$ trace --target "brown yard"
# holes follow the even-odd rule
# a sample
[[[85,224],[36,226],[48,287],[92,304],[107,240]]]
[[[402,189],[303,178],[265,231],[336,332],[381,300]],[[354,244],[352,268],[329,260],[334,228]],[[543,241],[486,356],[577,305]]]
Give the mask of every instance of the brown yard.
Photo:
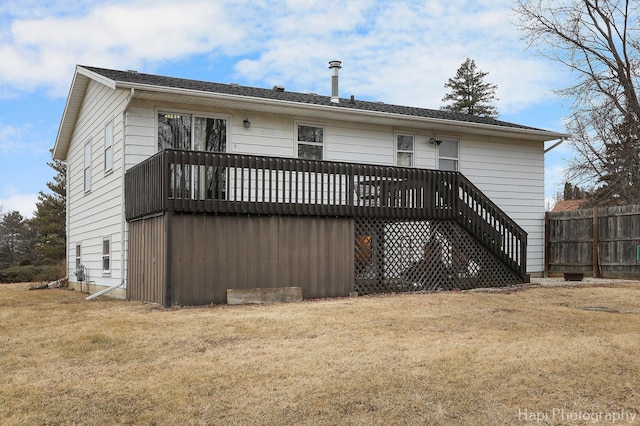
[[[0,285],[0,424],[429,424],[615,424],[640,423],[640,282],[602,282],[591,285],[525,288],[521,290],[378,296],[259,306],[214,306],[178,309],[100,298],[88,303],[80,293],[65,290],[27,290],[28,285]]]

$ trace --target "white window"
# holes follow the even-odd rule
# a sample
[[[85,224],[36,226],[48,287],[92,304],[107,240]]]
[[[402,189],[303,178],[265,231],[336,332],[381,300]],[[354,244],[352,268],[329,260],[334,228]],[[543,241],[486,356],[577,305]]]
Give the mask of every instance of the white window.
[[[91,140],[85,144],[84,149],[84,191],[87,192],[91,190]]]
[[[410,167],[414,166],[414,143],[415,137],[411,134],[402,134],[398,133],[396,136],[396,165],[404,167]]]
[[[455,139],[445,138],[439,138],[441,142],[438,147],[439,163],[438,167],[440,170],[459,171],[459,140]]]
[[[113,164],[113,122],[111,121],[106,124],[104,134],[104,163],[105,171],[109,171],[112,170]]]
[[[111,271],[111,264],[110,260],[111,248],[111,242],[110,238],[104,238],[103,240],[102,257],[102,265],[103,273],[110,273]]]
[[[78,271],[76,270],[80,269],[81,263],[81,244],[77,243],[75,247],[75,270]]]
[[[323,160],[324,156],[324,138],[325,130],[324,126],[304,124],[297,124],[297,130],[296,134],[297,144],[297,158],[315,160]]]

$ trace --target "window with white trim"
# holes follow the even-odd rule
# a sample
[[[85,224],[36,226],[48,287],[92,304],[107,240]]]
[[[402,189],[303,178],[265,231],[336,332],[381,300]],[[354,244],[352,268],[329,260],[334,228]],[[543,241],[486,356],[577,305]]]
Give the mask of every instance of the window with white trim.
[[[103,239],[102,258],[102,267],[103,273],[111,273],[111,264],[110,260],[111,248],[111,241],[110,237],[108,237]]]
[[[91,159],[92,155],[91,148],[91,139],[85,144],[84,149],[84,191],[87,192],[91,190]]]
[[[404,167],[410,167],[414,166],[414,154],[415,138],[413,134],[396,133],[396,165]]]
[[[223,153],[227,152],[227,138],[228,118],[222,117],[207,116],[180,112],[167,112],[158,112],[158,152],[166,149],[189,150]],[[226,168],[215,166],[170,164],[170,197],[174,197],[198,199],[226,199],[226,193],[227,173]]]
[[[113,166],[113,122],[109,121],[105,126],[104,135],[104,171],[111,171]]]
[[[439,138],[441,142],[438,147],[438,167],[440,170],[459,171],[459,139],[443,138]]]
[[[323,160],[324,156],[324,141],[325,127],[316,125],[306,124],[297,124],[296,134],[297,144],[297,158],[315,160]]]
[[[76,271],[80,268],[81,264],[81,244],[77,243],[75,246],[75,269]]]
[[[223,153],[227,151],[227,119],[219,117],[205,117],[187,113],[169,112],[158,112],[158,150],[168,149],[191,150],[214,152],[221,152]]]

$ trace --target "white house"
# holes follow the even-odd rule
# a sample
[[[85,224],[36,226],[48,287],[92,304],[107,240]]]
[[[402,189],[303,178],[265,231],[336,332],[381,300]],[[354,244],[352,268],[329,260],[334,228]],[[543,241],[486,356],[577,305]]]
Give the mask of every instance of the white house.
[[[147,221],[166,214],[181,220],[211,215],[220,220],[227,218],[287,217],[344,218],[367,215],[363,207],[377,208],[375,216],[420,221],[424,234],[418,238],[407,231],[384,241],[397,247],[405,265],[416,261],[426,241],[435,238],[435,221],[453,197],[465,208],[448,217],[472,233],[472,241],[488,240],[498,252],[510,244],[505,234],[512,226],[498,224],[496,217],[509,216],[526,234],[523,248],[510,255],[520,265],[531,275],[543,272],[544,240],[544,142],[562,138],[563,134],[511,123],[450,112],[387,104],[337,96],[339,62],[333,61],[332,96],[290,92],[282,87],[264,89],[191,80],[77,65],[52,156],[67,163],[67,266],[71,284],[92,292],[114,287],[111,296],[147,299],[151,296],[132,294],[130,266],[146,264],[134,275],[147,286],[155,279],[176,282],[185,279],[211,285],[213,270],[193,272],[189,264],[209,264],[212,257],[227,260],[215,267],[221,269],[230,258],[222,251],[247,229],[247,221],[224,239],[221,230],[231,229],[229,224],[218,224],[215,233],[206,239],[222,246],[194,246],[190,260],[185,257],[185,245],[170,254],[162,250],[153,255],[149,243],[167,247],[180,238],[176,223]],[[258,255],[240,244],[234,251],[245,259],[231,275],[241,281],[257,261],[255,276],[273,275],[268,282],[283,280],[292,285],[294,274],[262,269],[261,262],[284,262],[262,253],[272,252],[267,232]],[[352,284],[363,256],[358,249],[371,251],[375,237],[346,224],[326,223],[320,234],[355,232],[356,255],[352,233],[343,255],[356,266],[342,265]],[[154,300],[166,304],[183,304],[199,296],[192,294],[176,301],[176,291],[166,284]],[[143,173],[133,166],[155,162],[166,167],[143,184],[132,175]],[[424,215],[397,216],[400,209],[416,209],[433,201],[437,207]],[[307,259],[299,262],[336,270],[335,258],[330,256],[317,265]],[[149,239],[163,228],[161,242],[133,243],[134,225],[136,238]],[[317,271],[301,275],[302,279],[335,279]],[[483,223],[470,231],[470,210]],[[455,190],[447,179],[464,179],[465,185]],[[195,231],[191,242],[208,233],[206,226]],[[312,252],[335,252],[334,246],[317,247]],[[176,275],[177,267],[166,266],[179,260],[184,275]],[[135,181],[129,194],[125,196],[125,180]],[[306,159],[310,163],[292,165],[287,159]],[[452,254],[441,255],[444,264],[452,264]],[[266,165],[264,157],[278,158],[280,162]],[[381,213],[383,207],[396,209],[393,214]],[[82,281],[76,276],[78,268],[85,272]],[[305,204],[321,210],[299,210]],[[203,152],[226,154],[198,157]],[[348,285],[330,294],[343,294]],[[464,268],[473,269],[474,261],[469,261]],[[382,172],[372,167],[391,166]],[[390,229],[386,221],[378,229]],[[305,253],[307,244],[296,250]],[[261,287],[253,281],[249,286]]]

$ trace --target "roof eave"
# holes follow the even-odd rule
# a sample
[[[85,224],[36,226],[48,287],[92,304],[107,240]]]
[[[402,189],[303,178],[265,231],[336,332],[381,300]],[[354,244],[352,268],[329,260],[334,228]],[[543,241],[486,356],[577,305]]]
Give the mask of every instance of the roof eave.
[[[539,141],[549,141],[569,137],[563,133],[543,130],[501,126],[448,119],[413,116],[395,113],[346,108],[333,105],[322,105],[275,99],[221,93],[135,83],[123,82],[116,82],[116,88],[129,89],[134,88],[139,95],[143,91],[164,93],[178,95],[199,97],[204,99],[230,101],[242,103],[247,106],[268,104],[286,109],[295,109],[298,113],[302,110],[312,112],[322,112],[326,114],[335,114],[337,119],[346,120],[348,116],[364,118],[369,117],[373,122],[383,117],[401,121],[418,127],[439,129],[440,128],[456,128],[483,134],[492,135],[509,136],[520,139],[527,139]]]
[[[76,66],[76,68],[65,106],[54,146],[51,151],[52,159],[57,160],[65,160],[73,132],[74,126],[79,114],[86,89],[91,79],[101,83],[113,89],[117,88],[115,82],[101,75],[86,69],[81,66]]]

